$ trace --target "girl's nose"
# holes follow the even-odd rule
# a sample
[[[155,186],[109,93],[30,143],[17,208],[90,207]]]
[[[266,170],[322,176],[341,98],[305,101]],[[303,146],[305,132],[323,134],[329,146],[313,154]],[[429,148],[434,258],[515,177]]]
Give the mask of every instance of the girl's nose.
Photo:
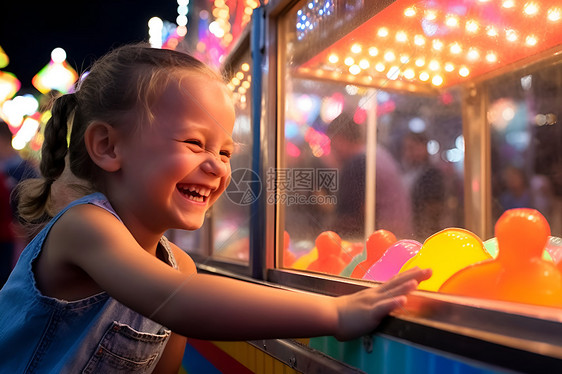
[[[207,158],[202,165],[202,169],[207,173],[215,175],[218,177],[222,177],[228,175],[229,163],[227,162],[225,163],[220,157],[210,153],[208,153]]]

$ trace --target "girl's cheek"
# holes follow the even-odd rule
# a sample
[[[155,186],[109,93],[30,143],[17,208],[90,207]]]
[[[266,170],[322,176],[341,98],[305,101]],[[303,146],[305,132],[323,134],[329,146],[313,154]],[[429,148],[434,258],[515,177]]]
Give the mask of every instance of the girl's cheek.
[[[230,183],[231,179],[231,176],[230,171],[229,169],[227,176],[224,177],[221,183],[221,189],[220,194],[224,193],[224,192]]]

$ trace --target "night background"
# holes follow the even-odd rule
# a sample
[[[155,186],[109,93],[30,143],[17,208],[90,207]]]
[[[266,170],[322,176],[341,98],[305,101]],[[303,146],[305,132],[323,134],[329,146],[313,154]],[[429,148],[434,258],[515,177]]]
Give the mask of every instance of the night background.
[[[99,1],[32,1],[11,0],[3,2],[0,10],[0,44],[9,58],[9,64],[1,70],[15,74],[22,84],[21,89],[26,91],[33,89],[31,78],[50,61],[51,51],[58,46],[67,52],[67,61],[78,73],[82,73],[95,60],[114,47],[130,42],[148,40],[148,20],[155,15],[163,20],[174,23],[177,15],[177,2],[173,0],[135,0]]]

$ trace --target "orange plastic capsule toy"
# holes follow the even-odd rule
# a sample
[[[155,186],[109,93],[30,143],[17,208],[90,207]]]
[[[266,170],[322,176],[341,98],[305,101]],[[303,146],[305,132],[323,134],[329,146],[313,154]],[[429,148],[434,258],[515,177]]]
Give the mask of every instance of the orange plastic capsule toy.
[[[523,303],[556,307],[562,307],[562,276],[555,264],[542,258],[542,254],[550,235],[550,227],[544,216],[535,209],[519,208],[505,211],[497,222],[495,228],[495,233],[498,245],[498,253],[497,258],[473,265],[460,271],[447,280],[439,290],[443,292],[474,297]]]
[[[346,266],[346,262],[341,258],[342,250],[342,244],[341,237],[336,233],[332,231],[325,231],[318,236],[315,242],[319,257],[308,266],[308,270],[339,275]]]
[[[355,266],[350,277],[359,279],[363,278],[365,274],[381,257],[389,247],[397,241],[396,237],[391,231],[380,229],[372,233],[369,237],[366,243],[366,259]]]
[[[296,257],[290,249],[290,237],[289,233],[285,230],[284,232],[283,245],[283,249],[282,260],[283,266],[288,267],[292,266],[296,260]]]

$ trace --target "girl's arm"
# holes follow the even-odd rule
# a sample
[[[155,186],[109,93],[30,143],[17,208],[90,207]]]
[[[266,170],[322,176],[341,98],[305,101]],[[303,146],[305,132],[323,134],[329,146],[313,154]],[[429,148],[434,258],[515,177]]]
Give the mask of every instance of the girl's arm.
[[[178,373],[180,369],[185,350],[187,340],[185,336],[180,335],[175,332],[172,332],[163,353],[156,366],[154,372],[159,374],[168,373]],[[194,262],[189,255],[174,244],[170,242],[170,246],[178,265],[179,270],[184,274],[191,275],[197,272],[197,270]]]
[[[53,226],[48,243],[50,248],[57,248],[59,257],[83,269],[98,285],[123,304],[183,335],[197,338],[219,340],[243,340],[277,338],[291,338],[333,335],[340,339],[350,339],[371,332],[390,311],[405,303],[407,293],[413,290],[421,280],[429,278],[431,271],[415,269],[399,276],[379,287],[372,287],[354,294],[336,298],[320,295],[293,292],[212,275],[200,274],[187,275],[173,269],[142,249],[127,229],[105,210],[91,205],[81,205],[72,208]]]

